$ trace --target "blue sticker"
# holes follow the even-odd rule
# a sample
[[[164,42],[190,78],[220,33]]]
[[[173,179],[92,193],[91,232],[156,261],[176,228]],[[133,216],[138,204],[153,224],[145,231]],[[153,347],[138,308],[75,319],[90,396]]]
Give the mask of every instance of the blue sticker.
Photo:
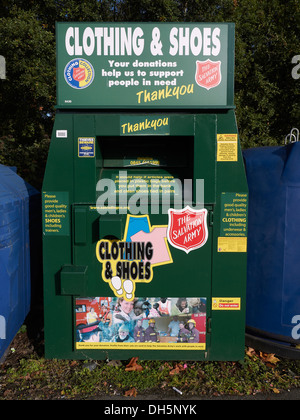
[[[85,138],[78,138],[78,157],[95,157],[95,138],[91,137],[93,138],[83,137]]]

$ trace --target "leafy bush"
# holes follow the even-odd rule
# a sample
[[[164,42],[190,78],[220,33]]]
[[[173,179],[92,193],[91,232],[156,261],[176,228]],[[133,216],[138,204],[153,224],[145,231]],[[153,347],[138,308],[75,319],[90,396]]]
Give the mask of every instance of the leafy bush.
[[[39,141],[35,140],[31,145],[25,145],[19,144],[14,138],[6,137],[2,137],[0,140],[0,163],[7,166],[16,167],[18,175],[19,175],[37,189],[41,190],[44,173],[48,152],[50,140],[47,136]]]

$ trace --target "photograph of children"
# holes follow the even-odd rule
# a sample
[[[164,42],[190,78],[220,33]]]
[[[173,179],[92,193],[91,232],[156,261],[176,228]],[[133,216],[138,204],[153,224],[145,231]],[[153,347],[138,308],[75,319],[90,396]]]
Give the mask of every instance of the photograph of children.
[[[85,298],[93,301],[94,305],[93,310],[86,304],[83,298],[78,299],[76,303],[77,310],[75,312],[77,324],[76,335],[77,342],[84,342],[91,339],[98,342],[133,343],[205,343],[206,323],[206,298],[136,298],[131,301],[127,301],[123,298]],[[79,304],[83,307],[87,307],[86,323],[83,323],[83,319],[78,310]],[[95,302],[98,302],[99,308],[95,306]],[[94,330],[92,335],[87,334]],[[89,323],[92,319],[93,323]]]

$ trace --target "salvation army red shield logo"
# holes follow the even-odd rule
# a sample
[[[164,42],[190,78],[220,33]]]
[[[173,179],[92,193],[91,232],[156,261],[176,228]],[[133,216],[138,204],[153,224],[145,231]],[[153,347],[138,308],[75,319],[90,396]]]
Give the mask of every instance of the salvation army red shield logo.
[[[85,78],[86,72],[84,68],[79,67],[77,68],[73,68],[73,78],[74,80],[79,82],[84,80]]]
[[[185,251],[186,253],[204,246],[208,239],[207,216],[207,209],[196,210],[192,209],[187,205],[183,210],[168,209],[169,220],[167,232],[167,237],[170,244],[174,247]]]
[[[208,59],[205,61],[196,61],[196,69],[195,80],[198,85],[208,90],[217,86],[221,83],[221,61],[212,61]]]

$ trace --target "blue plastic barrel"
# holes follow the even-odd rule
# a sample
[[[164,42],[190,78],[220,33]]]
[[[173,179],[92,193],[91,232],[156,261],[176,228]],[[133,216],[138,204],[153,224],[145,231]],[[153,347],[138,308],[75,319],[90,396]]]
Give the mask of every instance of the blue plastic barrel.
[[[31,280],[30,257],[30,229],[34,229],[31,222],[38,208],[37,205],[40,200],[40,193],[18,176],[13,168],[6,167],[0,164],[0,361],[5,353],[29,312],[31,300]]]
[[[271,351],[275,349],[277,354],[288,357],[299,357],[300,350],[296,348],[300,342],[299,337],[300,329],[297,325],[297,314],[300,321],[300,142],[280,147],[266,147],[250,149],[243,151],[249,190],[248,247],[247,292],[246,320],[248,344],[258,343],[263,351]]]

